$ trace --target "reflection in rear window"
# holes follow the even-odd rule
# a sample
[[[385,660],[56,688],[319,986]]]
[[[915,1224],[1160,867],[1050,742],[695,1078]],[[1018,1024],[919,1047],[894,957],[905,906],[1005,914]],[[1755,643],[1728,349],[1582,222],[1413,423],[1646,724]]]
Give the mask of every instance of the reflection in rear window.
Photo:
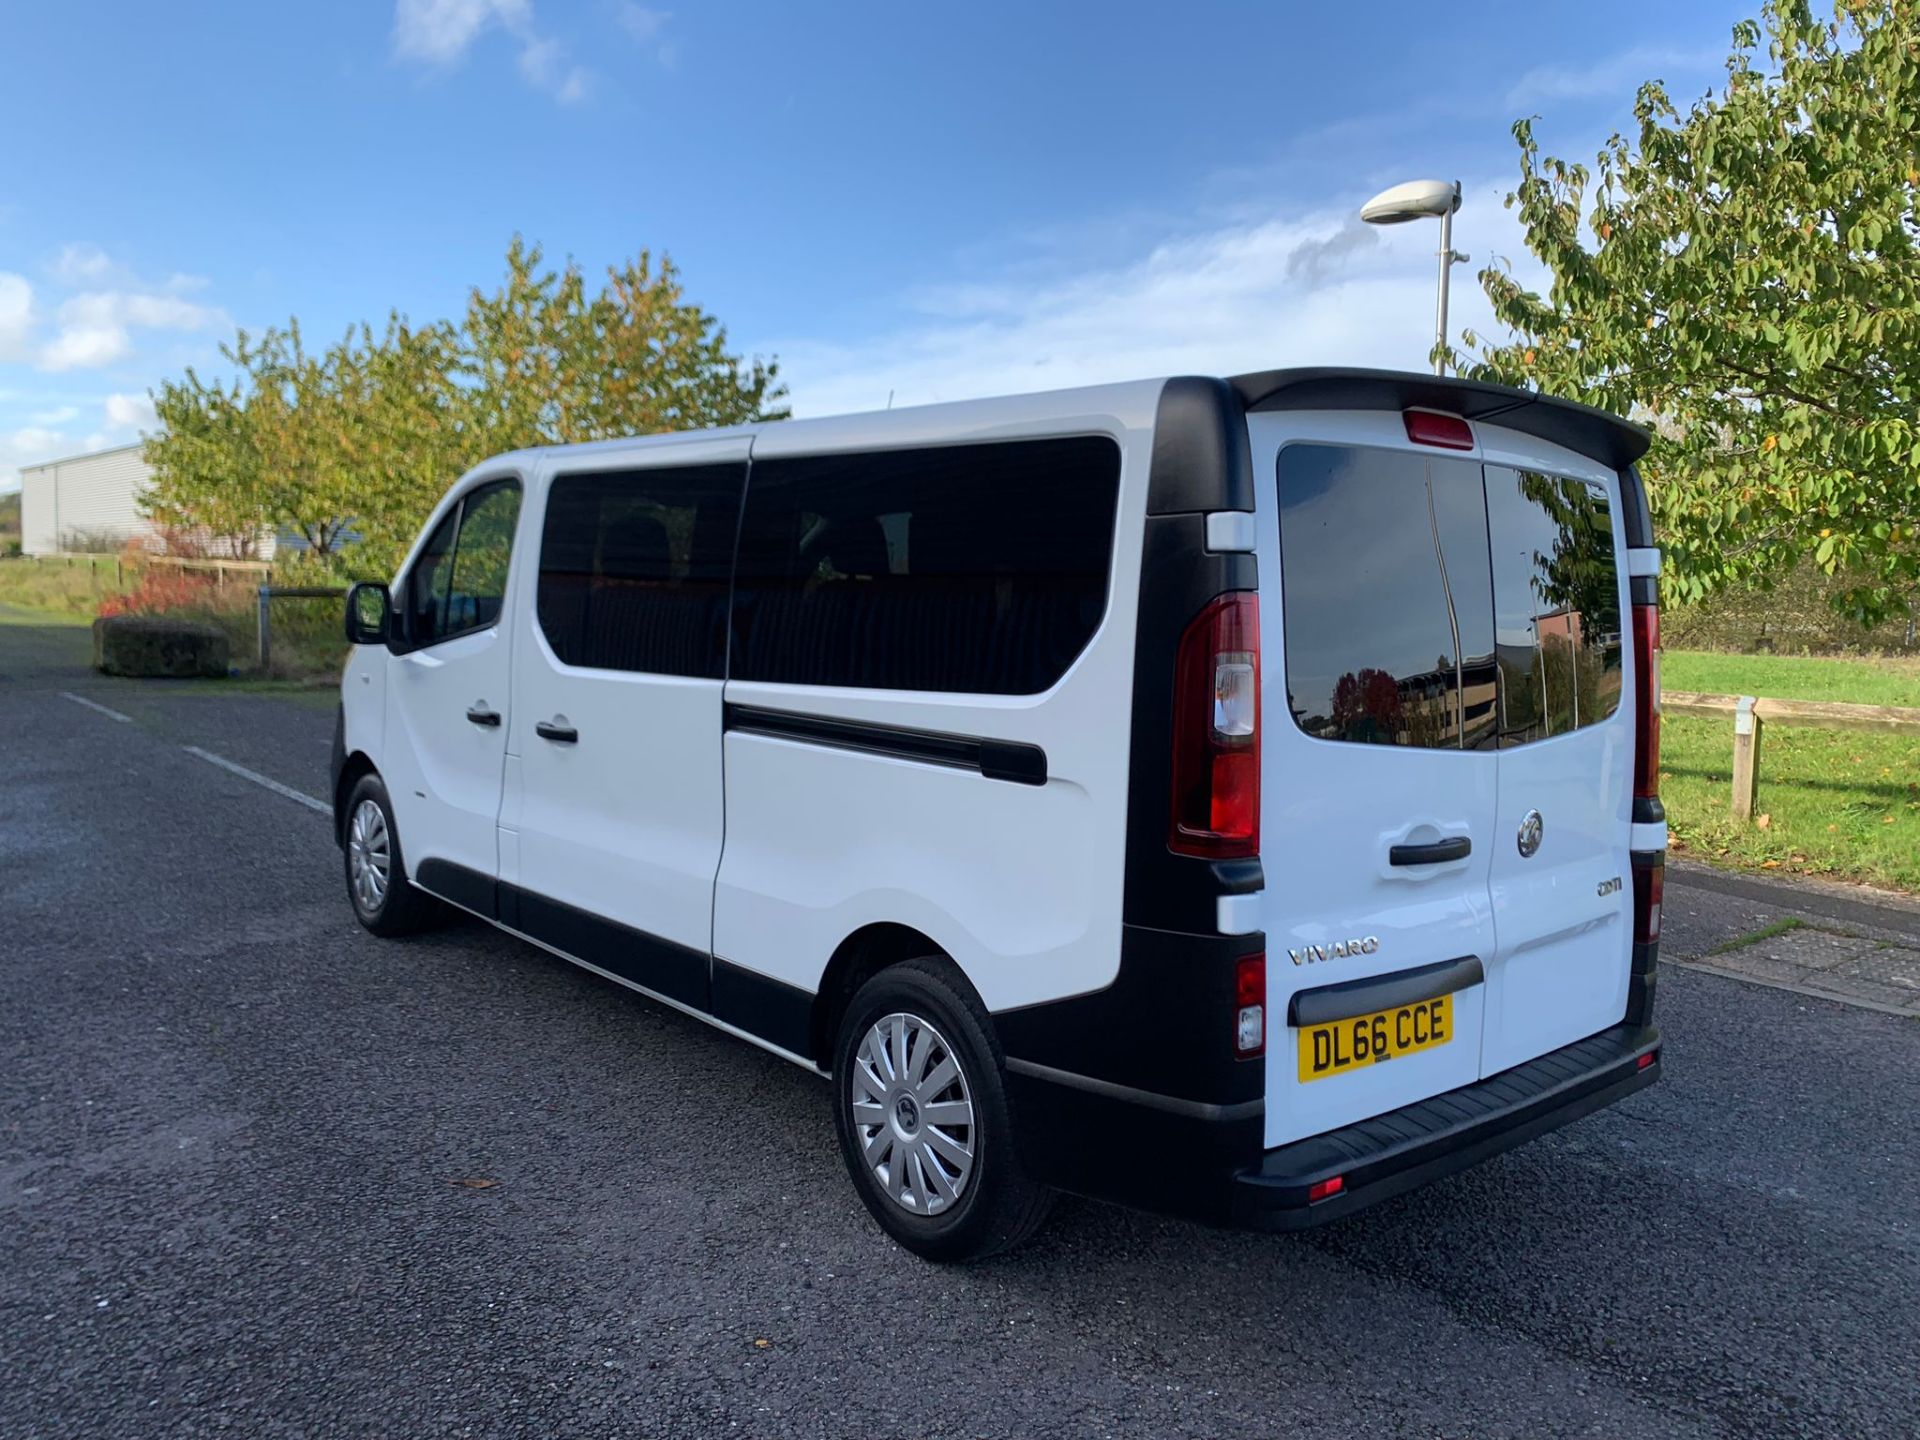
[[[1422,748],[1467,749],[1524,743],[1603,720],[1617,709],[1620,689],[1619,601],[1610,513],[1604,492],[1577,481],[1407,452],[1308,444],[1284,447],[1278,463],[1286,681],[1289,707],[1303,731],[1321,739]]]

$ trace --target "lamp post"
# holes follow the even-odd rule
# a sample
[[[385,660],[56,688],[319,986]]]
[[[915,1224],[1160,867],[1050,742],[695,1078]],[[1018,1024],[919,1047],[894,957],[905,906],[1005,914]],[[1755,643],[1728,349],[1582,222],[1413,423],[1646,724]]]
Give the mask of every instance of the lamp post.
[[[1359,217],[1367,223],[1383,225],[1398,224],[1436,216],[1441,221],[1436,318],[1436,349],[1444,351],[1447,339],[1450,267],[1455,263],[1466,263],[1470,257],[1451,248],[1451,221],[1462,200],[1459,181],[1418,180],[1400,184],[1381,192],[1363,206]],[[1445,374],[1444,352],[1434,359],[1435,374]]]

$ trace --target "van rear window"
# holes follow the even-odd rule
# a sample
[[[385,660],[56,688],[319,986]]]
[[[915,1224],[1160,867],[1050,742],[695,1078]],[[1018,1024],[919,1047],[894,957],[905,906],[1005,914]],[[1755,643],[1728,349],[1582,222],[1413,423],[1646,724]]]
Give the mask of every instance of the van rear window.
[[[1575,480],[1398,451],[1301,443],[1280,451],[1278,475],[1286,677],[1290,710],[1306,734],[1333,741],[1464,750],[1526,743],[1604,720],[1617,709],[1620,692],[1619,593],[1610,510],[1604,491]]]

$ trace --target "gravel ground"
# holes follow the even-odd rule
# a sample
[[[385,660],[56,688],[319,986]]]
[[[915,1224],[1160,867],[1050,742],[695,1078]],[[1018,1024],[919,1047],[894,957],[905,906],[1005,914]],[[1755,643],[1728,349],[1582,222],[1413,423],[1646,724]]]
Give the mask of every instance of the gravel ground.
[[[75,663],[82,632],[0,624],[0,724],[8,765],[0,802],[0,1428],[6,1437],[181,1435],[1349,1436],[1913,1435],[1920,1408],[1920,1146],[1920,1027],[1913,1020],[1672,965],[1660,977],[1667,1079],[1650,1091],[1482,1167],[1328,1229],[1289,1239],[1218,1232],[1087,1202],[1065,1202],[1038,1241],[1006,1260],[958,1271],[927,1266],[889,1244],[867,1218],[838,1164],[824,1085],[761,1053],[476,924],[397,944],[372,940],[351,920],[324,818],[187,754],[196,744],[311,794],[324,794],[329,703],[103,681]],[[1782,886],[1730,892],[1676,870],[1668,888],[1667,955],[1690,956],[1828,897]],[[134,717],[126,724],[73,704],[76,692]],[[1898,934],[1912,911],[1871,912]]]

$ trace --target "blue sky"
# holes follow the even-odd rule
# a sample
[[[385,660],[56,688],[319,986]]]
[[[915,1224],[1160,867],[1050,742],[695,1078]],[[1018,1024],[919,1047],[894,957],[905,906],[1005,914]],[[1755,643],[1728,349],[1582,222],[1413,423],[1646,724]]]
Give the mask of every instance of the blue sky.
[[[1731,26],[1754,2],[1612,0],[1612,4],[1269,4],[645,5],[623,0],[380,0],[287,4],[10,5],[0,23],[10,142],[0,173],[0,489],[22,464],[137,437],[150,387],[189,364],[215,369],[221,339],[298,315],[314,339],[397,307],[418,319],[456,314],[470,284],[492,285],[516,230],[593,270],[643,247],[671,252],[693,297],[724,320],[737,349],[778,355],[802,415],[1155,374],[1330,362],[1422,365],[1431,326],[1433,226],[1362,229],[1351,213],[1381,185],[1430,174],[1468,187],[1454,243],[1474,256],[1526,257],[1501,199],[1516,175],[1511,120],[1536,113],[1548,149],[1583,159],[1630,118],[1634,86],[1656,74],[1688,98],[1716,83]],[[1485,318],[1467,270],[1456,275],[1455,327]]]

